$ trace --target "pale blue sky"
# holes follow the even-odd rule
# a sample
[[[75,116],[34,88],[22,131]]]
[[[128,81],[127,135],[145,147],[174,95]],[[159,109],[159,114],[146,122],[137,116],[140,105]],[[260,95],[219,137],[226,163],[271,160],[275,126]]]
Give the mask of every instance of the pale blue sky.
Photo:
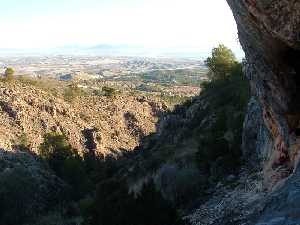
[[[235,22],[225,0],[0,0],[0,25],[1,29],[0,42],[0,48],[48,48],[67,45],[78,45],[119,44],[137,45],[156,48],[182,48],[201,51],[206,51],[219,43],[223,43],[236,51],[241,51],[237,39],[237,34]]]

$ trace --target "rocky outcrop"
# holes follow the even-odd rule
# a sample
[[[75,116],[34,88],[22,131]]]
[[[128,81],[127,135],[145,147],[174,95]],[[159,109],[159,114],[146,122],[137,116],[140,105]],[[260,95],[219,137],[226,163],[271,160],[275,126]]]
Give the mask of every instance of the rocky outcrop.
[[[241,44],[246,54],[247,64],[245,68],[246,74],[250,81],[252,92],[259,101],[263,120],[269,132],[270,136],[265,132],[263,138],[268,144],[257,143],[256,147],[250,146],[251,132],[244,136],[244,149],[248,155],[250,150],[257,151],[263,168],[264,176],[264,185],[271,191],[266,200],[266,206],[257,220],[258,225],[273,225],[300,224],[299,189],[300,169],[298,163],[300,148],[300,38],[300,1],[294,0],[227,0],[232,10],[236,20]],[[251,116],[255,110],[250,110],[246,120],[252,120],[254,124],[248,122],[247,129],[258,128],[257,122]]]
[[[262,177],[260,173],[249,176],[247,171],[243,171],[239,179],[234,181],[231,185],[220,185],[209,193],[212,197],[198,208],[195,212],[185,218],[193,225],[230,225],[251,224],[256,215],[265,207],[265,196],[266,194],[263,190],[262,182],[261,181]]]
[[[300,72],[299,60],[300,54],[300,38],[299,34],[300,26],[300,3],[296,1],[268,0],[227,0],[232,9],[238,26],[240,41],[246,54],[247,62],[246,73],[251,83],[252,91],[258,99],[262,107],[262,112],[264,121],[271,134],[274,145],[273,150],[264,165],[265,176],[267,184],[271,187],[282,179],[290,175],[296,166],[300,144],[299,119],[300,121],[300,105],[298,99],[300,84],[299,74]]]
[[[50,132],[55,132],[64,133],[73,147],[81,152],[87,150],[96,152],[100,154],[113,154],[125,149],[128,151],[132,150],[139,145],[140,139],[144,136],[156,131],[156,123],[161,113],[167,109],[166,105],[157,98],[146,97],[124,96],[107,97],[105,96],[79,96],[74,102],[70,103],[64,101],[61,97],[57,96],[33,86],[16,81],[13,83],[0,83],[0,147],[8,149],[13,149],[15,145],[24,144],[19,142],[26,139],[31,149],[36,152],[40,144],[43,140],[43,135]]]

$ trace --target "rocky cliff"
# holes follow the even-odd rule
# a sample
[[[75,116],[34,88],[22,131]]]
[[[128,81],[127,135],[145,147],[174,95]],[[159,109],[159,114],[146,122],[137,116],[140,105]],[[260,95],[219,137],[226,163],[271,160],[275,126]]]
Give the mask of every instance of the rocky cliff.
[[[258,153],[263,169],[264,185],[269,191],[266,203],[265,208],[256,220],[258,224],[300,224],[300,208],[298,199],[300,198],[299,183],[299,168],[298,164],[300,145],[300,105],[299,101],[300,75],[300,2],[296,0],[227,0],[232,10],[237,23],[240,41],[245,52],[247,61],[246,70],[246,74],[249,79],[251,84],[252,92],[258,100],[260,105],[263,121],[269,131],[261,136],[261,140],[268,140],[268,144],[257,145],[261,147],[256,152],[256,147],[252,148],[252,154]],[[247,154],[249,154],[249,144],[248,146]],[[259,119],[259,114],[255,117]]]

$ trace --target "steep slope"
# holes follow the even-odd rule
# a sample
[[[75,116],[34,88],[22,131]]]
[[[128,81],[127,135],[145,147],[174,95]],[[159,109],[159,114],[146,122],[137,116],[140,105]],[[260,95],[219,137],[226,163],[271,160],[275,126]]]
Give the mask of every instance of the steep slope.
[[[16,152],[11,152],[0,149],[0,210],[1,208],[0,217],[0,224],[14,225],[15,224],[23,224],[22,222],[30,220],[34,216],[47,212],[51,207],[56,206],[58,202],[62,201],[67,194],[63,191],[68,186],[52,172],[49,169],[46,164],[39,160],[33,155],[26,152],[14,151]]]
[[[121,96],[110,97],[100,96],[80,96],[74,102],[69,103],[60,98],[33,86],[17,82],[9,83],[0,82],[0,146],[4,148],[11,149],[13,145],[26,144],[31,150],[36,151],[39,145],[43,140],[44,133],[53,132],[60,132],[65,134],[72,146],[80,151],[89,150],[96,151],[100,154],[111,154],[125,149],[128,151],[132,150],[138,145],[141,138],[148,135],[156,130],[155,125],[159,116],[166,108],[165,104],[158,99],[145,97]]]
[[[241,156],[241,147],[243,122],[249,98],[249,89],[248,84],[242,76],[241,72],[236,75],[232,75],[230,78],[216,81],[206,84],[201,94],[188,101],[181,105],[176,106],[174,110],[166,114],[159,120],[158,127],[158,132],[144,139],[135,156],[129,158],[128,163],[131,169],[123,173],[127,175],[127,182],[130,184],[131,190],[138,193],[144,182],[150,179],[154,179],[157,187],[164,195],[164,197],[171,201],[175,206],[189,213],[191,209],[196,207],[212,195],[216,186],[227,186],[232,183],[235,183],[238,179],[237,175],[243,160]]]

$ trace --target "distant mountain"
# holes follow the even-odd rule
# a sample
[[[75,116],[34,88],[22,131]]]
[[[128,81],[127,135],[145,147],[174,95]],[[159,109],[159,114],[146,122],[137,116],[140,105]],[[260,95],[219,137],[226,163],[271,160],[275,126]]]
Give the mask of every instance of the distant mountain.
[[[111,56],[126,56],[135,57],[172,58],[185,58],[204,59],[210,55],[210,51],[206,50],[202,50],[195,48],[164,48],[146,47],[137,45],[115,44],[117,45],[109,44],[100,44],[92,46],[85,46],[73,44],[71,45],[61,46],[53,48],[43,49],[24,49],[4,48],[0,49],[0,56],[31,55],[51,55],[55,54],[72,55],[88,55]],[[237,50],[236,54],[241,60],[244,56],[242,50]]]

